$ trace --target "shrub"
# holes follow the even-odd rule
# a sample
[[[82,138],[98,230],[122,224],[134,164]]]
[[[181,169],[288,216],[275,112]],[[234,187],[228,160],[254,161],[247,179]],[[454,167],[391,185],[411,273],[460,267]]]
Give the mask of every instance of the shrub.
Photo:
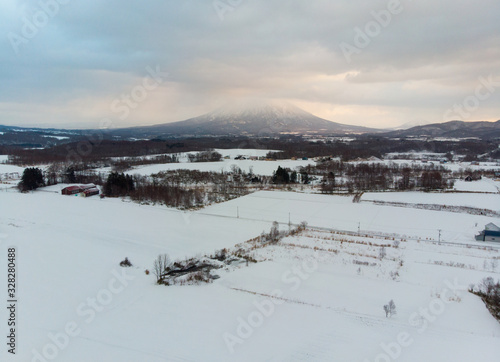
[[[128,260],[127,256],[123,261],[120,262],[120,266],[123,267],[131,267],[132,265],[132,263]]]

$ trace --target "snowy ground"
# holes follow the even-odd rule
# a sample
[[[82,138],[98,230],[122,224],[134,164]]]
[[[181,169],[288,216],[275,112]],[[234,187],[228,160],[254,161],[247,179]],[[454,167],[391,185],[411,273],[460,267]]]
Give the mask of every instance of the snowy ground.
[[[253,160],[247,159],[251,157],[264,157],[269,152],[280,152],[280,151],[253,149],[214,149],[219,152],[224,159],[219,162],[189,162],[188,158],[188,154],[195,154],[199,152],[192,152],[176,153],[179,159],[179,163],[161,164],[154,164],[134,167],[126,173],[133,174],[148,175],[164,171],[183,169],[204,171],[217,172],[231,172],[235,166],[247,173],[251,171],[258,175],[271,176],[278,166],[290,168],[292,170],[297,168],[315,164],[314,160],[285,160],[275,161]],[[102,168],[95,171],[100,171],[109,172],[111,168]],[[244,160],[236,160],[236,156],[242,156],[248,158]],[[144,157],[148,158],[155,157],[160,155],[152,155]]]
[[[481,180],[469,182],[464,181],[460,180],[455,181],[454,190],[472,192],[487,192],[500,193],[500,181],[490,179],[486,178],[482,178]]]
[[[22,167],[8,164],[4,164],[0,163],[0,174],[10,173],[17,172],[21,174],[24,170],[26,168]]]
[[[14,358],[7,354],[5,344],[0,353],[2,361],[44,361],[33,357],[38,353],[48,361],[337,361],[478,361],[497,361],[500,350],[500,324],[491,317],[481,301],[466,291],[469,283],[476,283],[486,276],[499,277],[500,268],[493,269],[492,262],[500,257],[498,249],[484,250],[486,244],[475,242],[473,237],[486,223],[499,221],[482,216],[381,206],[363,203],[353,204],[350,197],[278,192],[260,192],[194,212],[182,212],[164,207],[136,204],[118,199],[80,198],[60,195],[58,185],[31,193],[0,192],[0,286],[5,291],[7,247],[17,247],[18,279],[18,355]],[[253,249],[252,254],[261,262],[234,270],[220,271],[221,278],[208,285],[163,287],[154,285],[154,276],[145,274],[159,253],[168,253],[173,258],[182,258],[234,246],[269,230],[272,220],[282,221],[281,229],[286,229],[289,218],[293,224],[305,220],[317,228],[283,239],[278,245]],[[398,314],[387,319],[382,308],[391,298],[396,303]],[[6,332],[7,311],[2,307],[0,314],[2,336]],[[125,270],[117,264],[127,256],[135,266]],[[437,229],[442,229],[442,240],[458,244],[436,244]],[[355,233],[337,233],[318,227],[347,230]],[[371,232],[397,234],[401,236],[373,236]],[[386,245],[386,257],[379,259],[381,245]]]
[[[438,161],[430,161],[422,162],[422,160],[391,159],[386,159],[384,160],[368,160],[356,161],[348,162],[353,164],[368,163],[374,163],[387,164],[394,163],[400,165],[411,165],[413,164],[423,166],[440,166],[444,168],[452,171],[456,171],[469,169],[473,171],[487,170],[491,170],[500,171],[500,164],[496,162],[481,162],[480,161],[478,165],[474,165],[470,162],[458,162],[444,163],[442,164]]]
[[[489,222],[499,222],[494,218],[445,212],[373,205],[364,203],[352,203],[352,196],[336,196],[313,194],[303,194],[291,192],[280,192],[262,191],[224,203],[211,206],[198,212],[209,215],[236,216],[238,211],[240,217],[252,220],[275,220],[282,223],[288,223],[289,217],[292,223],[298,223],[304,220],[314,226],[332,228],[351,231],[364,230],[378,232],[391,232],[414,237],[438,239],[438,230],[442,230],[442,235],[445,240],[456,242],[469,242]],[[392,197],[393,193],[379,193],[377,197]],[[426,199],[426,194],[422,193],[422,200]],[[401,193],[404,197],[407,193]],[[413,200],[418,201],[414,196]]]
[[[500,212],[500,194],[474,193],[434,193],[412,192],[385,192],[381,193],[364,193],[362,197],[362,201],[374,200],[390,202],[412,203],[445,205],[458,206],[464,206],[491,210]]]
[[[304,167],[310,164],[314,164],[314,161],[293,160],[267,161],[239,160],[230,159],[219,162],[174,163],[151,165],[136,167],[126,173],[135,174],[148,175],[162,171],[181,169],[220,172],[231,172],[234,167],[238,167],[243,171],[248,173],[251,169],[254,174],[260,175],[271,176],[278,166],[285,168],[295,169],[299,167]]]

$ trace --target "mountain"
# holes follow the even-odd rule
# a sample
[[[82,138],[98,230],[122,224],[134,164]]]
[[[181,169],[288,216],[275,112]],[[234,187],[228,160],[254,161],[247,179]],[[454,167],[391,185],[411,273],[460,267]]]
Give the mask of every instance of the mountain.
[[[333,122],[317,117],[291,104],[282,102],[246,102],[242,103],[236,103],[222,107],[204,115],[178,122],[162,124],[152,126],[128,128],[114,131],[114,135],[146,138],[157,136],[193,136],[214,135],[256,136],[285,134],[289,133],[294,134],[355,134],[375,132],[379,132],[379,130],[356,126],[352,126]]]
[[[423,121],[409,121],[411,122],[407,122],[399,126],[391,128],[391,130],[404,130],[416,127],[421,126],[427,125],[432,123],[433,122]]]
[[[473,122],[453,121],[442,123],[438,123],[419,126],[403,130],[400,130],[384,133],[383,136],[394,137],[439,137],[462,138],[467,138],[472,137],[486,139],[500,138],[500,120],[496,122]]]
[[[59,129],[51,128],[32,128],[0,125],[0,145],[9,146],[31,148],[44,148],[71,142],[81,140],[85,134],[85,131]]]

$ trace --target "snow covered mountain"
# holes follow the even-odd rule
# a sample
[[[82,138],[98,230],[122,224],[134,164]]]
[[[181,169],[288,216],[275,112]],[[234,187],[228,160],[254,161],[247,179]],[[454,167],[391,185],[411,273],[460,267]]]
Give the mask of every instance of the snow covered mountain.
[[[460,138],[469,137],[474,137],[484,139],[500,138],[500,121],[494,122],[475,122],[449,121],[451,122],[429,124],[421,126],[414,127],[407,129],[398,130],[384,134],[384,136],[395,137],[456,137]]]
[[[432,123],[432,122],[420,120],[421,121],[413,121],[407,122],[398,126],[393,128],[393,130],[405,130],[416,127],[423,126],[427,125]]]
[[[138,127],[120,130],[120,135],[124,135],[124,132],[129,132],[135,136],[145,136],[200,135],[234,135],[238,136],[245,135],[252,136],[285,134],[289,133],[302,134],[355,134],[379,131],[373,129],[336,123],[315,116],[297,107],[285,102],[265,102],[253,101],[234,103],[230,104],[203,115],[183,121],[144,127]]]

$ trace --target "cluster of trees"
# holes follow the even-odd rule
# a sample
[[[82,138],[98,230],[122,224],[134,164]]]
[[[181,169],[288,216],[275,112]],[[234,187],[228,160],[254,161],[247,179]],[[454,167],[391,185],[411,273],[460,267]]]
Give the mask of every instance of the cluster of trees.
[[[217,162],[222,160],[222,156],[223,155],[218,152],[214,151],[202,151],[204,152],[192,153],[188,154],[188,158],[190,162]]]
[[[174,146],[170,147],[163,142],[147,141],[121,141],[101,140],[97,139],[93,140],[82,137],[81,141],[65,144],[43,149],[13,149],[9,155],[9,163],[18,165],[29,164],[69,163],[82,163],[87,165],[98,164],[100,168],[103,163],[111,163],[111,157],[134,157],[166,153],[170,153]]]
[[[388,153],[402,153],[407,152],[412,153],[424,151],[434,153],[453,153],[465,155],[469,161],[476,159],[477,155],[483,154],[492,154],[497,151],[496,143],[489,141],[476,140],[460,141],[435,141],[413,140],[406,139],[403,143],[399,140],[381,137],[371,136],[360,136],[348,142],[340,140],[336,140],[321,142],[309,142],[298,136],[294,137],[282,138],[265,142],[268,149],[275,149],[284,150],[281,152],[269,152],[266,157],[274,159],[288,159],[292,157],[327,157],[333,155],[340,156],[343,161],[348,161],[360,158],[366,159],[373,156],[379,158]]]
[[[179,163],[179,154],[166,154],[162,155],[148,157],[127,157],[114,160],[109,159],[105,162],[111,164],[113,171],[119,172],[123,172],[129,170],[135,166],[153,164],[158,164]]]
[[[18,185],[19,190],[23,191],[29,191],[37,189],[37,188],[45,185],[43,173],[41,169],[32,167],[30,168],[26,168],[23,173],[21,180]]]
[[[308,184],[310,180],[308,173],[304,170],[299,173],[295,171],[291,171],[280,166],[279,165],[277,170],[273,172],[272,181],[273,184],[294,184],[300,182],[304,184]]]
[[[479,296],[480,296],[485,303],[488,308],[490,312],[496,319],[500,321],[500,281],[495,281],[492,277],[488,277],[483,279],[481,283],[477,287],[473,286],[468,291]]]
[[[338,190],[346,189],[351,192],[358,191],[372,191],[392,189],[403,190],[408,190],[420,188],[425,190],[440,189],[453,186],[452,175],[450,171],[440,166],[429,165],[423,166],[419,164],[401,165],[394,163],[387,164],[377,163],[347,163],[340,161],[326,161],[308,169],[312,174],[321,178],[321,190],[326,193]]]
[[[133,192],[128,195],[135,201],[140,202],[151,202],[179,208],[188,208],[205,205],[206,195],[203,188],[192,188],[188,189],[181,187],[171,186],[159,184],[147,184],[139,187]]]
[[[132,199],[139,202],[147,202],[160,203],[169,206],[181,208],[189,208],[202,206],[217,202],[225,201],[248,194],[251,190],[249,186],[255,178],[252,175],[243,173],[239,170],[228,173],[205,172],[194,170],[177,170],[162,172],[149,176],[144,176],[134,175],[134,180],[136,184],[135,191],[128,193]]]
[[[115,172],[111,172],[108,176],[107,180],[104,186],[104,194],[111,197],[116,196],[123,196],[130,195],[135,189],[135,185],[132,176],[121,173]]]
[[[488,155],[498,158],[499,151],[496,142],[478,140],[456,141],[439,141],[407,140],[403,141],[375,136],[358,136],[348,142],[340,140],[310,141],[300,136],[286,135],[276,138],[222,137],[190,138],[170,140],[155,139],[151,140],[127,141],[105,140],[103,135],[86,136],[82,135],[79,141],[42,149],[9,148],[9,162],[17,165],[32,164],[48,164],[54,162],[82,162],[89,163],[102,162],[112,157],[135,157],[149,155],[195,151],[202,151],[215,148],[226,149],[231,148],[281,150],[283,152],[270,152],[266,157],[276,159],[288,159],[292,157],[324,157],[334,155],[340,156],[343,161],[353,160],[357,158],[380,157],[385,154],[393,152],[403,153],[424,151],[438,153],[448,154],[452,153],[466,155],[466,160],[471,161],[477,159],[477,155]]]
[[[67,166],[62,163],[52,163],[46,170],[44,175],[46,180],[46,185],[53,185],[59,183],[83,183],[81,184],[93,183],[97,185],[103,185],[107,177],[105,173],[101,172],[97,172],[91,169],[85,169],[83,164],[74,164]]]

